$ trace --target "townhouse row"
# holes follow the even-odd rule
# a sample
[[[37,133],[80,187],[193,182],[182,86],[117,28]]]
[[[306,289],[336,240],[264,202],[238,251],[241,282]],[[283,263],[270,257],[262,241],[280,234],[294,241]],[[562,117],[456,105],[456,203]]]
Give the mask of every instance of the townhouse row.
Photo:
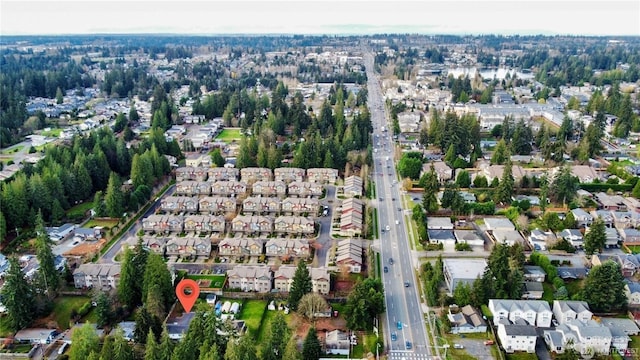
[[[273,291],[282,292],[289,292],[293,283],[296,267],[292,266],[281,266],[274,273],[269,266],[237,266],[227,271],[227,288],[232,289],[238,289],[245,292],[253,292],[268,293]],[[326,268],[314,268],[308,267],[312,282],[312,291],[325,295],[329,293],[330,289],[330,274]]]
[[[193,180],[184,180],[176,182],[176,195],[193,196],[201,195],[212,196],[210,195],[218,196],[237,197],[249,195],[249,190],[251,190],[251,195],[270,196],[285,197],[283,196],[300,197],[311,197],[318,198],[322,196],[324,187],[321,183],[305,182],[292,182],[288,184],[282,181],[257,181],[250,185],[246,182],[233,180],[229,181],[205,181],[201,182]]]
[[[315,198],[302,198],[290,197],[282,199],[270,197],[250,196],[242,201],[242,210],[244,213],[263,214],[272,214],[295,215],[305,214],[315,215],[319,213],[320,209],[320,201]],[[237,201],[233,198],[218,196],[170,196],[162,199],[160,209],[165,212],[174,214],[183,213],[224,214],[237,211]]]
[[[274,232],[284,234],[313,234],[315,230],[315,223],[312,219],[302,216],[279,216],[274,218],[270,216],[246,215],[239,215],[230,221],[229,231],[234,232],[239,232],[248,234],[261,233],[270,233]],[[144,231],[148,233],[172,233],[189,232],[193,231],[197,232],[206,233],[214,232],[223,233],[226,231],[226,222],[224,216],[218,215],[189,215],[185,216],[177,215],[163,215],[153,214],[144,219],[142,223]]]
[[[586,302],[582,301],[566,301],[554,300],[552,309],[546,301],[536,300],[516,300],[490,299],[489,308],[493,315],[493,322],[497,329],[497,336],[506,352],[524,351],[534,353],[538,334],[537,328],[542,328],[543,339],[551,351],[560,354],[571,348],[575,349],[582,356],[598,354],[609,355],[614,350],[623,354],[627,349],[632,335],[637,335],[640,331],[633,320],[601,317],[596,321]],[[551,321],[554,316],[555,322]]]
[[[270,168],[248,167],[243,169],[219,167],[211,168],[186,166],[176,169],[176,181],[191,180],[201,182],[206,180],[211,181],[232,181],[240,179],[241,181],[249,184],[258,181],[276,181],[288,183],[305,181],[322,184],[334,184],[338,179],[338,170],[326,168],[312,168],[307,170],[300,168],[277,168],[272,171]]]

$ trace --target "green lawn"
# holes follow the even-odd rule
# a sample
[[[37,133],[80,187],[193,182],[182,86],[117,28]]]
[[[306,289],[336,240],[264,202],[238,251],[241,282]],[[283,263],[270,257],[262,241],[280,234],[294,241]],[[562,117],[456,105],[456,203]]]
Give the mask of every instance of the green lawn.
[[[264,313],[265,313],[267,305],[266,301],[260,300],[246,300],[243,304],[241,312],[239,319],[245,320],[245,323],[250,334],[255,337],[259,335],[260,326],[262,322]]]
[[[627,246],[632,253],[633,254],[639,254],[640,252],[640,245],[630,245],[632,246]]]
[[[506,359],[509,360],[536,360],[538,359],[536,354],[534,353],[532,354],[524,352],[518,352],[520,353],[506,354]]]
[[[553,285],[552,285],[545,282],[541,285],[543,285],[543,291],[544,289],[542,300],[544,300],[550,303],[553,303],[554,299],[554,290]]]
[[[13,334],[9,327],[9,319],[7,316],[4,316],[0,317],[0,337],[8,337]]]
[[[220,140],[225,142],[240,141],[242,137],[242,135],[239,128],[230,128],[232,129],[226,128],[228,129],[223,129],[221,133],[214,139],[216,140]]]
[[[92,300],[90,297],[82,296],[62,296],[57,298],[54,302],[53,314],[56,322],[60,328],[64,330],[69,328],[69,324],[71,317],[71,312],[73,308],[77,310],[87,302]],[[91,311],[85,318],[90,321],[91,318],[96,316]]]
[[[42,134],[43,136],[52,137],[58,138],[59,137],[61,132],[62,132],[62,129],[58,128],[54,129],[49,130],[51,131],[43,131]]]
[[[223,285],[226,279],[226,275],[208,275],[204,274],[202,275],[188,275],[187,278],[195,280],[210,280],[211,282],[210,287],[217,288],[221,288]]]
[[[24,146],[22,145],[18,145],[20,146],[16,146],[9,149],[5,149],[1,151],[0,150],[0,154],[12,154],[20,151],[24,149]]]
[[[282,314],[287,322],[291,331],[293,331],[291,324],[292,318],[291,313],[285,315],[284,312],[276,310],[272,311],[267,310],[265,314],[256,339],[256,344],[261,344],[266,338],[268,331],[273,320],[278,312]]]
[[[74,219],[79,219],[83,218],[88,210],[92,209],[94,205],[92,201],[88,201],[83,203],[82,203],[75,206],[69,209],[66,213],[67,217]]]
[[[111,220],[101,220],[91,219],[86,223],[85,227],[87,228],[91,228],[97,226],[99,226],[107,228],[111,228],[118,224],[118,220],[117,219]]]

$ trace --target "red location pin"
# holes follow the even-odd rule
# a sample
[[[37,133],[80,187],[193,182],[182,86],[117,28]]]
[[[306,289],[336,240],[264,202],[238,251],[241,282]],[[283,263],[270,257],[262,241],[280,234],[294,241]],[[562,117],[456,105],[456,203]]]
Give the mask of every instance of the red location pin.
[[[200,292],[199,286],[194,280],[188,279],[182,279],[178,284],[176,288],[176,294],[181,304],[186,312],[190,312],[198,297]]]

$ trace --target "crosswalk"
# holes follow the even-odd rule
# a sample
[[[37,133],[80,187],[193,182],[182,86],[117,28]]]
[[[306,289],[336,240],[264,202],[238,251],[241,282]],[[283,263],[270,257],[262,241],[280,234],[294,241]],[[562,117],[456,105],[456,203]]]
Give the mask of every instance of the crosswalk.
[[[439,360],[440,358],[436,356],[431,355],[424,353],[419,353],[411,351],[391,351],[388,356],[388,360]]]

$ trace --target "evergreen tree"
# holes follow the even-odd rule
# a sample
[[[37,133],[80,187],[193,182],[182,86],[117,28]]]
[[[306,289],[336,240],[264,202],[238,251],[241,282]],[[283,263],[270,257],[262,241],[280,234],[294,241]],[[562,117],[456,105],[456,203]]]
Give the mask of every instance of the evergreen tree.
[[[172,284],[170,272],[162,257],[155,253],[148,253],[143,280],[142,298],[147,305],[150,298],[156,301],[158,301],[161,308],[155,311],[161,310],[163,313],[153,313],[160,318],[164,318],[167,309],[173,302],[175,298],[175,291]],[[156,288],[152,294],[151,298],[149,294],[153,288]]]
[[[211,155],[212,163],[215,164],[216,167],[223,167],[225,163],[225,159],[223,157],[221,153],[220,148],[215,148],[217,149],[214,149]]]
[[[147,310],[146,306],[142,306],[136,314],[135,319],[136,324],[134,334],[134,341],[137,343],[144,343],[146,340],[149,332],[157,333],[161,331],[162,323],[160,319],[156,316],[152,314]]]
[[[258,360],[255,345],[251,336],[245,335],[240,337],[239,341],[230,341],[225,354],[225,360]]]
[[[0,209],[0,242],[4,242],[5,238],[7,234],[7,225],[6,220],[4,216],[4,214]]]
[[[35,295],[31,286],[27,281],[24,274],[21,269],[18,259],[12,256],[8,258],[9,263],[9,267],[4,279],[6,280],[2,289],[2,303],[6,306],[9,327],[13,330],[17,331],[28,326],[34,318],[35,314]]]
[[[97,325],[101,328],[110,325],[113,319],[113,313],[111,307],[111,303],[109,298],[105,292],[101,291],[98,294],[96,301]]]
[[[105,205],[105,209],[108,216],[112,218],[120,218],[124,212],[124,197],[121,188],[122,185],[119,178],[115,172],[111,172],[108,183],[104,201]]]
[[[567,204],[571,202],[575,196],[579,187],[579,179],[572,175],[570,165],[564,165],[556,175],[550,186],[551,197],[554,201],[561,202],[563,204]]]
[[[322,354],[322,348],[319,339],[318,339],[315,327],[311,327],[308,332],[303,344],[302,357],[306,360],[319,360]]]
[[[285,318],[280,312],[277,312],[269,327],[266,339],[261,350],[262,360],[277,360],[282,359],[285,349],[289,340],[290,335]]]
[[[72,345],[70,350],[69,357],[70,360],[86,360],[90,355],[93,352],[97,353],[100,349],[99,337],[91,324],[87,322],[80,327],[74,330],[71,336]]]
[[[159,356],[155,359],[160,360],[171,360],[173,351],[173,343],[169,336],[166,326],[164,326],[161,334],[159,348],[159,352],[158,350]]]
[[[110,359],[117,360],[128,360],[135,359],[134,352],[132,347],[126,339],[124,338],[122,330],[117,330],[114,336],[113,349],[113,357]]]
[[[504,138],[499,140],[492,156],[491,160],[491,164],[496,164],[500,165],[505,163],[508,160],[509,156],[508,152],[508,148],[504,139]]]
[[[515,183],[514,178],[512,174],[512,164],[509,159],[504,166],[503,171],[502,177],[498,186],[495,191],[494,200],[498,203],[510,203]]]
[[[421,179],[421,183],[423,183],[424,194],[423,196],[422,205],[425,210],[428,214],[432,214],[438,211],[439,205],[437,200],[436,195],[439,190],[440,186],[438,182],[438,178],[433,164],[431,164],[430,170],[427,174],[423,175],[423,179]]]
[[[133,250],[125,249],[124,258],[121,267],[121,274],[120,281],[118,285],[118,294],[120,301],[130,309],[133,309],[137,306],[142,303],[142,288],[144,276],[148,253],[142,246],[142,239],[139,239],[138,243]],[[144,341],[144,338],[140,340]]]
[[[298,348],[296,336],[292,336],[287,343],[284,354],[283,353],[282,360],[303,360],[302,355]]]
[[[145,353],[144,360],[156,360],[160,358],[160,350],[154,334],[153,331],[149,331],[147,335],[147,338],[145,346]]]
[[[39,211],[36,218],[36,256],[40,266],[38,272],[41,285],[50,299],[54,298],[57,291],[60,278],[60,274],[55,267],[55,258],[52,252],[50,239],[44,226],[41,212]]]
[[[625,280],[621,271],[620,265],[612,260],[608,260],[601,265],[593,267],[585,280],[582,292],[582,299],[588,303],[592,311],[600,313],[602,312],[607,313],[616,312],[626,309],[627,303],[627,298],[624,291],[625,285]]]
[[[596,252],[600,252],[604,247],[606,243],[606,230],[604,222],[601,217],[597,217],[589,228],[584,237],[584,247],[586,255],[591,255]]]
[[[304,261],[300,261],[294,274],[288,300],[290,308],[294,311],[296,311],[300,300],[304,295],[312,291],[312,282],[308,267]]]

